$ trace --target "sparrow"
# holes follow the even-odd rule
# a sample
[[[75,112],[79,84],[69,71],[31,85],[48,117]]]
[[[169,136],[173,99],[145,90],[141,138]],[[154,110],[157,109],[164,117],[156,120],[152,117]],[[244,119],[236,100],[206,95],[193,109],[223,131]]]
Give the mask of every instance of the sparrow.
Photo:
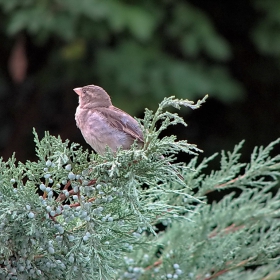
[[[129,149],[136,139],[139,148],[143,147],[144,142],[143,137],[143,133],[137,121],[127,113],[112,105],[110,97],[104,89],[95,85],[88,85],[86,86],[72,89],[79,95],[79,105],[76,111],[75,118],[77,126],[80,130],[86,142],[99,154],[104,155],[107,146],[114,152],[116,152],[118,148]]]

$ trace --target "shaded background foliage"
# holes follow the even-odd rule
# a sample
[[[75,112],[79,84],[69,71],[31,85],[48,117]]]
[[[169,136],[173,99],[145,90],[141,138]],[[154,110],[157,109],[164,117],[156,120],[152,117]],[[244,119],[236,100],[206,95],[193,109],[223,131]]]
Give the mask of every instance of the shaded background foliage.
[[[46,129],[53,135],[61,134],[62,139],[69,139],[87,146],[75,124],[74,115],[77,104],[77,97],[71,88],[93,83],[102,86],[109,92],[115,105],[141,118],[145,107],[154,109],[165,96],[175,95],[180,98],[197,99],[208,93],[210,97],[203,108],[195,112],[182,111],[189,124],[189,128],[176,127],[168,132],[177,134],[180,139],[187,139],[206,151],[206,156],[222,149],[231,149],[233,145],[242,139],[246,139],[247,156],[254,145],[267,144],[279,136],[280,98],[279,90],[280,82],[280,4],[278,0],[226,1],[217,0],[213,1],[191,0],[187,1],[149,0],[136,1],[96,0],[51,0],[47,1],[31,0],[0,0],[0,104],[0,155],[6,159],[15,151],[19,160],[32,159],[34,150],[32,126],[42,135]]]

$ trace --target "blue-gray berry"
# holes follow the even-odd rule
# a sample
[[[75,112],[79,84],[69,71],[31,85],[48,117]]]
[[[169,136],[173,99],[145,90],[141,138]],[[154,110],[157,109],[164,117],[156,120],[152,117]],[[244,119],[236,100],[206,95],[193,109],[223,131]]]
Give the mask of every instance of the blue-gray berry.
[[[33,216],[35,216],[33,212],[30,212],[28,215],[28,217],[31,219],[35,217]]]
[[[71,171],[72,167],[71,164],[69,164],[65,166],[65,168],[67,171]]]
[[[40,184],[40,190],[45,191],[46,190],[46,186],[44,184]]]
[[[74,180],[76,177],[74,173],[73,172],[69,172],[68,177],[70,180]]]

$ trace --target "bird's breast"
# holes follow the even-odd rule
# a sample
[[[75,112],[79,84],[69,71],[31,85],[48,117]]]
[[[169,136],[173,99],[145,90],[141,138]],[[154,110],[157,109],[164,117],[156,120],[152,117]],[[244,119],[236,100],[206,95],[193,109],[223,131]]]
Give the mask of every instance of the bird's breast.
[[[110,125],[106,119],[101,114],[96,111],[92,110],[82,109],[78,107],[76,113],[75,117],[77,125],[81,131],[82,134],[87,143],[99,154],[104,154],[106,147],[107,146],[115,151],[121,146],[125,149],[129,149],[129,148],[133,142],[133,140],[130,136],[123,132],[116,129]]]

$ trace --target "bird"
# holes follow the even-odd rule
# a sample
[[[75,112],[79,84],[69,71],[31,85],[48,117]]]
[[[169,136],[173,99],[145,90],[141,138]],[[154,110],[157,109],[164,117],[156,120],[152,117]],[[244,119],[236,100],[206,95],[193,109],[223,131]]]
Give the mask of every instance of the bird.
[[[95,85],[88,85],[72,89],[79,95],[79,104],[76,110],[75,117],[76,123],[82,134],[85,140],[97,154],[104,155],[106,151],[106,147],[109,147],[114,153],[121,147],[125,150],[130,149],[131,145],[136,141],[139,148],[143,148],[144,142],[143,133],[139,124],[131,115],[112,105],[111,99],[107,92],[102,87]]]
[[[96,85],[89,85],[72,89],[79,95],[79,104],[76,110],[75,117],[76,123],[82,134],[85,140],[93,149],[97,154],[104,155],[108,146],[114,153],[121,147],[126,150],[130,149],[131,145],[136,141],[139,148],[144,147],[144,141],[143,132],[139,124],[131,115],[112,105],[111,99],[108,93],[103,88]],[[184,180],[183,176],[176,172],[177,177],[182,180]],[[162,155],[158,158],[165,159]]]

